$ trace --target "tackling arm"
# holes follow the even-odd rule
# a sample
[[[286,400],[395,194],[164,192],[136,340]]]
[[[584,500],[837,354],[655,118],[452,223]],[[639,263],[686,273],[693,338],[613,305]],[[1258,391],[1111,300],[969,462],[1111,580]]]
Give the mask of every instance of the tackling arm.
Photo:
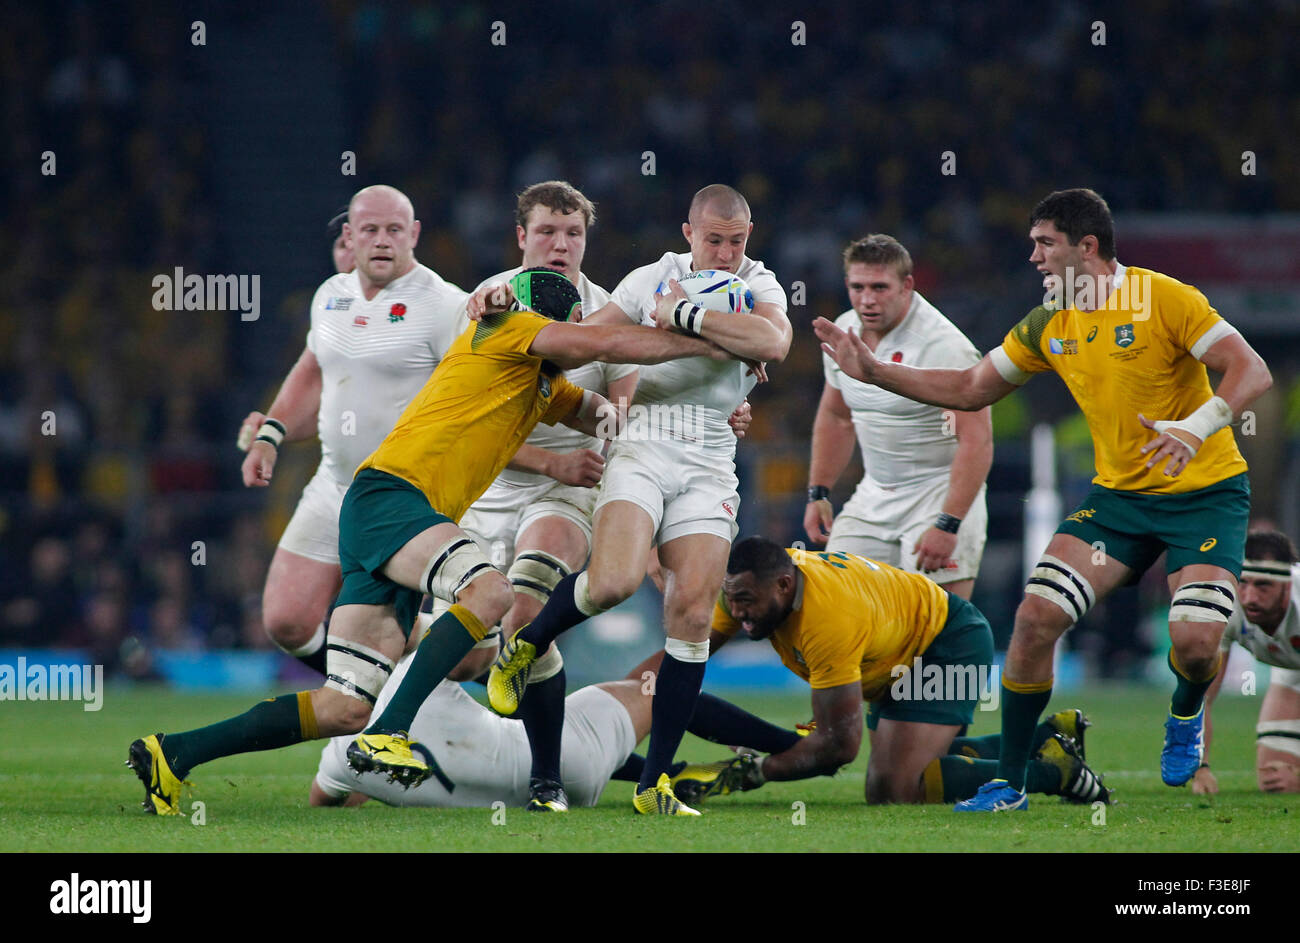
[[[548,359],[565,370],[597,359],[612,363],[655,364],[686,357],[700,356],[715,360],[733,359],[728,352],[703,339],[637,325],[612,326],[559,323],[544,326],[534,338],[528,352]]]
[[[977,365],[964,369],[919,368],[879,361],[861,338],[840,328],[826,318],[817,318],[813,326],[825,352],[830,355],[847,375],[919,402],[964,411],[976,411],[990,405],[1019,387],[1003,378],[987,354]]]
[[[815,730],[789,750],[765,757],[761,762],[760,770],[763,781],[785,781],[832,774],[855,759],[859,751],[863,726],[863,705],[861,683],[857,681],[829,688],[812,690],[812,702]]]

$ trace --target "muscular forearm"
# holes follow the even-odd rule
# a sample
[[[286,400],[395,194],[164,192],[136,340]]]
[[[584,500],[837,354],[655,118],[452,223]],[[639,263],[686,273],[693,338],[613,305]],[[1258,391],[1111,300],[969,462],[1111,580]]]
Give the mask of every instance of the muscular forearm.
[[[790,347],[792,332],[787,328],[783,330],[765,317],[755,314],[732,314],[720,312],[706,312],[700,335],[739,357],[766,362],[779,362],[784,359]]]
[[[1231,370],[1225,374],[1215,393],[1226,402],[1231,409],[1234,419],[1240,419],[1243,411],[1272,386],[1271,373],[1262,359],[1254,358],[1253,361]]]
[[[317,431],[317,422],[321,399],[322,384],[320,368],[313,354],[305,350],[286,378],[266,415],[276,419],[285,425],[286,430],[285,441],[292,441],[314,437]]]
[[[762,776],[765,781],[789,781],[824,775],[832,775],[854,759],[848,748],[837,743],[817,730],[787,751],[766,757],[762,763]]]
[[[834,486],[852,458],[855,442],[854,428],[851,420],[846,420],[820,409],[814,422],[808,483],[814,485]]]
[[[530,445],[525,442],[518,449],[514,456],[506,466],[510,470],[533,473],[550,476],[551,463],[555,454],[546,449]]]
[[[950,471],[948,491],[942,507],[942,512],[958,518],[965,518],[986,480],[992,464],[993,452],[991,429],[980,429],[963,434],[959,433],[958,444]],[[982,414],[986,425],[988,414]]]
[[[650,365],[685,357],[702,356],[721,359],[716,346],[701,338],[684,335],[665,330],[640,326],[602,328],[608,333],[602,341],[602,350],[597,358],[606,362]]]
[[[971,370],[908,367],[894,363],[877,362],[868,381],[881,388],[922,403],[964,411],[975,411],[991,404],[997,397],[985,397],[971,384]]]

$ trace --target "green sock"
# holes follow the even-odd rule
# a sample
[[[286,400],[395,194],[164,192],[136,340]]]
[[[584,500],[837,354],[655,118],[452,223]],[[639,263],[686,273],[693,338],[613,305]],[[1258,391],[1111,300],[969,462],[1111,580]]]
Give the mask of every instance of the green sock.
[[[924,775],[927,802],[953,803],[973,797],[981,786],[998,776],[998,762],[992,759],[978,759],[961,755],[947,755],[934,760],[926,769]],[[1056,766],[1041,760],[1033,760],[1028,763],[1025,792],[1059,794],[1061,785],[1061,770]]]
[[[1005,779],[1013,789],[1024,790],[1026,782],[1026,769],[1032,749],[1039,716],[1050,700],[1052,691],[1050,680],[1042,691],[1015,691],[1003,678],[1002,742],[998,763],[998,778]]]
[[[1172,649],[1167,656],[1167,662],[1176,679],[1176,686],[1171,702],[1171,712],[1178,717],[1192,717],[1200,710],[1205,693],[1217,674],[1217,667],[1205,681],[1192,681],[1179,671],[1175,664]]]
[[[406,676],[381,715],[373,719],[365,733],[408,731],[420,707],[433,690],[475,645],[477,641],[455,612],[451,609],[433,622],[412,658]],[[473,617],[466,609],[456,606],[461,612]]]
[[[315,717],[312,711],[309,691],[262,700],[243,714],[208,726],[181,733],[167,734],[164,739],[164,754],[175,775],[183,780],[193,767],[224,756],[279,748],[317,737]]]
[[[1000,755],[1001,734],[989,734],[979,737],[955,737],[948,751],[949,755],[960,755],[980,759],[998,759]],[[1032,757],[1042,746],[1056,731],[1046,722],[1040,722],[1035,729],[1030,751]]]

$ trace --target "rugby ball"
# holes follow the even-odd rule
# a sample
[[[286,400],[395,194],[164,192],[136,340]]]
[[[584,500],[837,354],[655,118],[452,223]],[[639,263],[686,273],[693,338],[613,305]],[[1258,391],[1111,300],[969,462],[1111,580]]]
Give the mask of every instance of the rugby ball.
[[[682,289],[693,303],[708,310],[735,313],[751,313],[754,307],[752,292],[744,280],[731,272],[716,270],[692,271],[678,279]],[[666,282],[660,288],[661,293],[667,292],[668,286]]]

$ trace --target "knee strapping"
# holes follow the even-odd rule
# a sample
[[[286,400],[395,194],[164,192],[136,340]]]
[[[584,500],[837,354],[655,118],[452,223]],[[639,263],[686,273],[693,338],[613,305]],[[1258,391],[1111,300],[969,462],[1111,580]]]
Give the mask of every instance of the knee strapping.
[[[1025,589],[1026,594],[1037,596],[1053,603],[1065,612],[1073,622],[1078,622],[1095,602],[1095,593],[1089,581],[1077,570],[1062,560],[1044,554],[1032,572]]]
[[[1257,735],[1257,745],[1281,752],[1300,757],[1300,719],[1277,719],[1259,722],[1256,729]]]
[[[394,667],[394,662],[376,650],[357,642],[346,640],[332,640],[327,643],[327,677],[325,686],[373,705]]]
[[[448,602],[453,602],[469,583],[493,570],[491,563],[472,539],[460,535],[447,542],[434,554],[421,576],[421,585],[428,594]]]
[[[559,558],[540,550],[529,550],[518,555],[506,573],[515,592],[530,596],[545,605],[558,583],[571,572],[568,566]]]
[[[1225,580],[1189,582],[1176,589],[1172,598],[1169,617],[1171,622],[1187,621],[1227,623],[1233,613],[1235,598],[1233,582]]]

